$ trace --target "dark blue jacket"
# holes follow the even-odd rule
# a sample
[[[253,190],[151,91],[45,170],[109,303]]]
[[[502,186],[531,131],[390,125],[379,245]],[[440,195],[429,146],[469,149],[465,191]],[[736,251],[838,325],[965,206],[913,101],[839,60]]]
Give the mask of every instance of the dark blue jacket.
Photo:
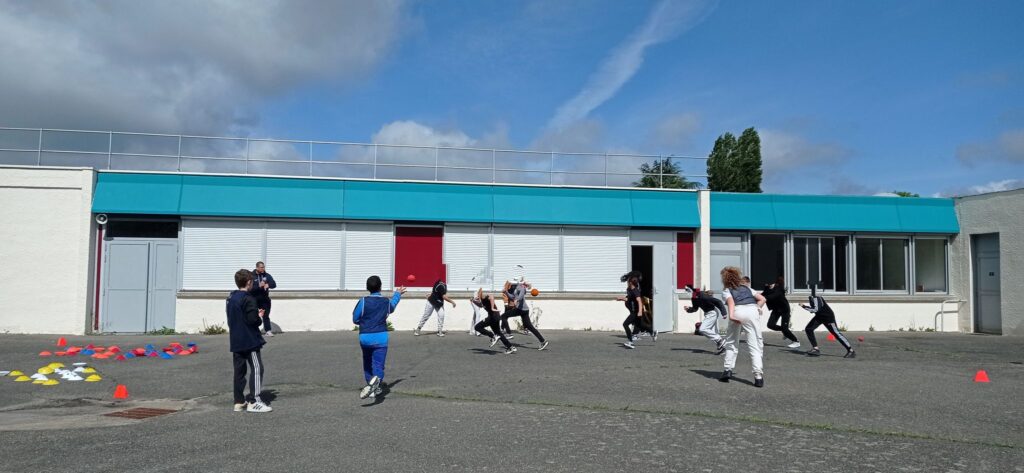
[[[267,272],[260,274],[254,270],[252,271],[253,277],[253,283],[250,291],[251,295],[258,299],[269,299],[270,296],[268,291],[260,287],[260,282],[263,281],[267,282],[269,289],[276,289],[276,283],[273,277]]]
[[[230,352],[241,352],[258,349],[265,344],[260,328],[263,320],[259,317],[256,301],[251,295],[242,290],[236,290],[231,292],[226,302],[226,311],[230,342]]]
[[[396,291],[390,300],[382,296],[378,291],[360,299],[353,312],[353,322],[359,326],[360,334],[387,332],[387,318],[396,308],[401,298],[401,294]]]

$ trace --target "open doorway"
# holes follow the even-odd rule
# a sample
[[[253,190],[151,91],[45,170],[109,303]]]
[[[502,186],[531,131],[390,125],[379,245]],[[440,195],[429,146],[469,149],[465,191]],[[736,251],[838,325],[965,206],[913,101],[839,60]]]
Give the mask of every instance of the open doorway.
[[[640,284],[641,293],[646,307],[645,316],[641,318],[641,331],[650,331],[653,321],[653,315],[654,311],[653,304],[654,295],[653,286],[653,246],[635,245],[631,247],[631,271],[639,271],[642,276]]]

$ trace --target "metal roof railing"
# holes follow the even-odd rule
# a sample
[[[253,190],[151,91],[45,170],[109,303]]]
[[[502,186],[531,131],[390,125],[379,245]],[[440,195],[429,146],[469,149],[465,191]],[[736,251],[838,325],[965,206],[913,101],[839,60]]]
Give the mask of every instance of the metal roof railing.
[[[202,136],[102,131],[0,127],[0,164],[89,167],[101,170],[114,170],[391,180],[596,187],[619,187],[691,188],[704,187],[706,180],[706,157],[605,153],[576,153],[456,147]]]

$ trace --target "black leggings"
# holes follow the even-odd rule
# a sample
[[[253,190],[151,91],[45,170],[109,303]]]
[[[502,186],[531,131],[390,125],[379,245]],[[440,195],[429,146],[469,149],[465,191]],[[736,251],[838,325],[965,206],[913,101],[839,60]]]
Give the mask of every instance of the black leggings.
[[[501,331],[500,326],[499,317],[496,312],[492,314],[490,312],[487,317],[476,324],[474,328],[479,333],[492,339],[496,336],[499,338],[506,349],[511,348],[511,344]],[[486,328],[490,327],[493,333]]]
[[[829,332],[845,347],[847,351],[852,350],[851,344],[848,341],[839,330],[834,319],[827,320],[813,317],[804,330],[812,346],[816,348],[818,345],[814,333],[815,329],[822,325],[824,325]]]
[[[767,326],[770,330],[781,331],[785,338],[794,342],[798,341],[797,337],[791,332],[789,328],[791,313],[788,311],[783,312],[779,311],[772,311],[768,321]],[[781,326],[777,323],[781,317]]]
[[[632,341],[636,334],[640,332],[640,320],[639,316],[637,312],[631,311],[625,320],[622,325],[625,330],[628,340]]]
[[[533,325],[529,315],[529,310],[516,309],[510,312],[507,311],[502,317],[502,322],[504,330],[508,330],[508,318],[515,317],[521,317],[523,327],[530,332],[537,338],[539,342],[544,343],[545,339]]]

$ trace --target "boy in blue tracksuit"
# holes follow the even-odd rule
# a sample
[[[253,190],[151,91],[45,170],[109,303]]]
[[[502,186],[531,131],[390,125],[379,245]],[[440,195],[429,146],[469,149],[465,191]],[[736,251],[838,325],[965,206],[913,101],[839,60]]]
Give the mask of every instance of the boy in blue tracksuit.
[[[265,344],[260,328],[264,311],[258,308],[256,299],[249,294],[253,281],[253,276],[250,271],[243,269],[236,272],[234,278],[238,290],[232,291],[226,301],[226,313],[230,344],[230,350],[233,354],[234,374],[234,412],[246,411],[260,413],[271,412],[272,408],[264,403],[260,398],[264,369],[261,354],[261,347]],[[249,396],[245,398],[246,371],[249,371]]]
[[[364,378],[367,384],[360,392],[360,398],[375,397],[382,392],[381,386],[384,376],[384,369],[388,346],[387,317],[394,311],[407,288],[403,287],[397,288],[389,300],[380,294],[382,282],[380,278],[375,275],[367,278],[366,287],[370,295],[360,299],[353,312],[353,322],[359,326],[359,336],[363,359]]]

